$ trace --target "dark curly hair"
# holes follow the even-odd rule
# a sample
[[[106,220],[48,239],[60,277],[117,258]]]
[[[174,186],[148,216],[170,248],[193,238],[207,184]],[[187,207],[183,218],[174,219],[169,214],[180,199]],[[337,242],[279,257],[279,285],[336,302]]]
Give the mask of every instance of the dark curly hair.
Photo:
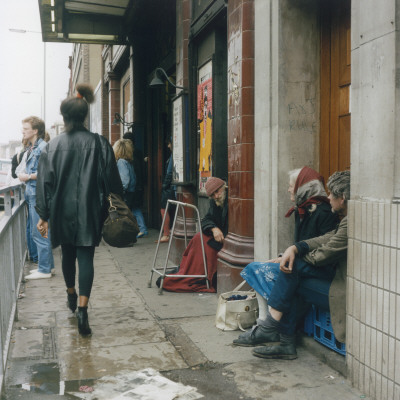
[[[69,132],[82,128],[86,117],[88,113],[89,108],[88,104],[91,104],[94,100],[94,96],[93,89],[90,85],[86,84],[77,84],[76,89],[77,95],[73,97],[70,97],[62,101],[60,108],[60,111],[63,117],[66,131]]]

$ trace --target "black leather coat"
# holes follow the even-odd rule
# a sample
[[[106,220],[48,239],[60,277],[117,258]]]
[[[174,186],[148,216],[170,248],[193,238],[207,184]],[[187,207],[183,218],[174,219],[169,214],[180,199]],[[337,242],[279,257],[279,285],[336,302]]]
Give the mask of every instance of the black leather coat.
[[[36,194],[36,210],[42,219],[50,222],[50,234],[52,246],[56,247],[61,244],[71,244],[77,246],[96,246],[100,243],[102,226],[104,220],[106,208],[103,180],[100,170],[99,157],[99,150],[96,145],[95,134],[85,130],[81,130],[63,134],[51,140],[43,150],[40,157],[38,167]],[[111,192],[122,195],[123,190],[114,155],[113,149],[105,138],[99,136],[107,177]]]

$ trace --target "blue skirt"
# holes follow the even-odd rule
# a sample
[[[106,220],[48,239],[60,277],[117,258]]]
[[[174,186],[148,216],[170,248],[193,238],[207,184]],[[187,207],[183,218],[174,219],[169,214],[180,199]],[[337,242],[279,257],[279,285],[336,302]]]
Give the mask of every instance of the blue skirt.
[[[273,287],[279,274],[280,268],[279,269],[280,263],[272,263],[252,262],[246,266],[240,274],[254,290],[267,300],[268,300]]]

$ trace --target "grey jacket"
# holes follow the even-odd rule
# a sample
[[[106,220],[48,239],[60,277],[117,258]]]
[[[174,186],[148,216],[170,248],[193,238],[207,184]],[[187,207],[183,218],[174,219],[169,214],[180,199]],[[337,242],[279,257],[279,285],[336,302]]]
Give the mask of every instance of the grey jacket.
[[[337,229],[330,232],[324,235],[304,241],[309,247],[309,252],[302,258],[308,263],[316,267],[329,264],[336,264],[336,271],[335,276],[331,284],[329,292],[329,300],[331,319],[332,325],[336,339],[341,342],[345,342],[346,328],[346,291],[347,269],[347,249],[348,245],[347,224],[347,215],[341,221]]]

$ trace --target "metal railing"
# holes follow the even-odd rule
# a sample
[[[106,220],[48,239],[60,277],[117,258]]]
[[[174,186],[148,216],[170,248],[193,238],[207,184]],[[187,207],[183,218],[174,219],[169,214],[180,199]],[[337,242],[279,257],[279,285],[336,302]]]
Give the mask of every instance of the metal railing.
[[[14,321],[17,317],[17,302],[26,254],[26,210],[22,184],[0,188],[0,196],[2,201],[4,198],[4,211],[0,211],[0,365],[0,396],[2,391],[11,336]]]

